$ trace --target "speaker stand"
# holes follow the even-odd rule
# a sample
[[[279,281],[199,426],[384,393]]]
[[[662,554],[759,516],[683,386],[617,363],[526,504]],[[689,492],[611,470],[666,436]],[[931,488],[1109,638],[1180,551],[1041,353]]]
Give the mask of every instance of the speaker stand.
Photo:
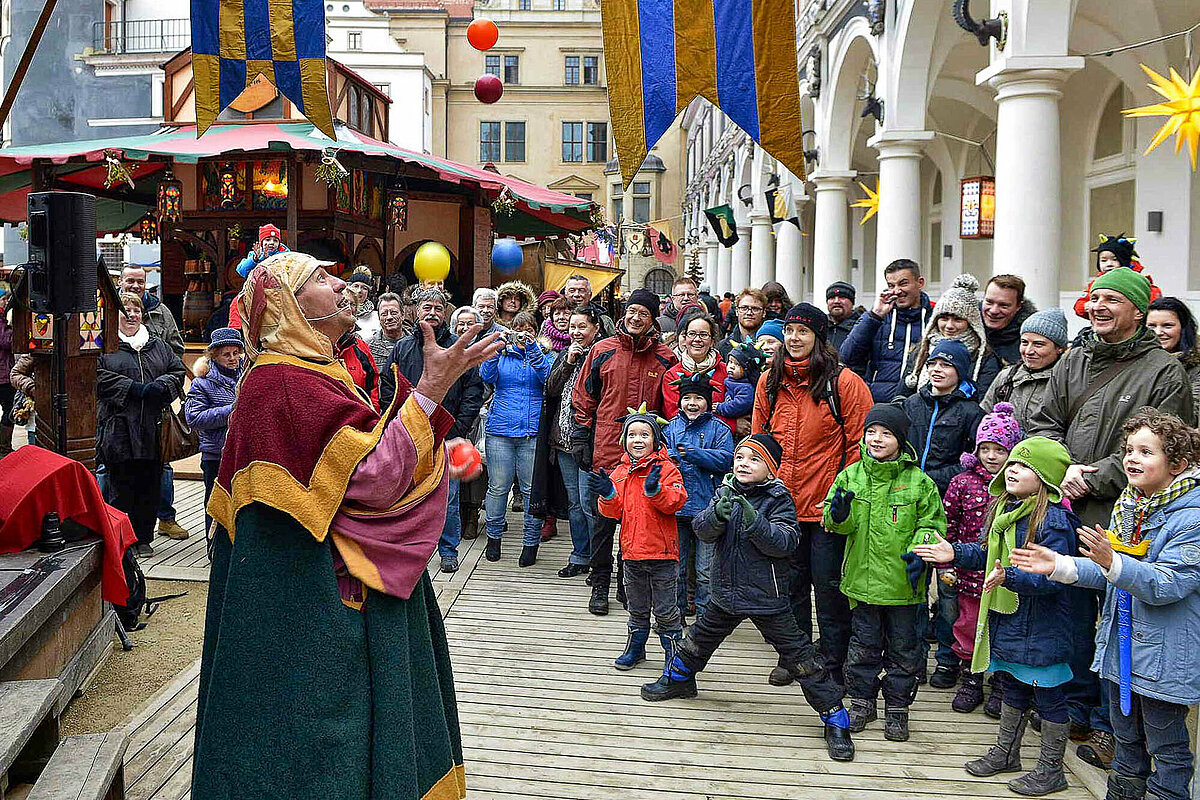
[[[54,406],[57,416],[56,451],[65,457],[68,453],[68,433],[67,429],[69,394],[67,390],[66,367],[66,352],[68,333],[68,314],[59,313],[54,315],[54,345],[55,389]]]

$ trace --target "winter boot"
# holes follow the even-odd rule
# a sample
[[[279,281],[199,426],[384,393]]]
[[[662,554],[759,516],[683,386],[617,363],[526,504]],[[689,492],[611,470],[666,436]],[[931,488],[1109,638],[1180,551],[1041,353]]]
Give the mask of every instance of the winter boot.
[[[1012,791],[1025,796],[1039,797],[1065,790],[1068,786],[1063,767],[1063,759],[1068,739],[1069,723],[1054,723],[1043,719],[1041,749],[1036,767],[1031,771],[1009,782],[1008,786]]]
[[[488,537],[485,552],[485,558],[490,562],[496,562],[500,560],[501,554],[501,539],[498,537]]]
[[[520,567],[526,567],[534,565],[536,563],[539,544],[533,545],[524,545],[518,563]]]
[[[844,706],[839,706],[836,710],[820,714],[825,727],[824,733],[827,750],[830,758],[835,761],[847,762],[853,760],[855,755],[855,748],[849,730],[849,715]]]
[[[884,735],[886,740],[901,742],[908,741],[910,737],[909,726],[909,716],[908,707],[902,708],[885,708],[885,722]]]
[[[697,689],[693,671],[688,668],[677,654],[672,656],[669,663],[657,681],[643,685],[640,693],[643,700],[654,702],[678,698],[691,698],[697,696]]]
[[[983,681],[983,673],[964,672],[961,684],[952,702],[952,707],[954,711],[962,713],[971,713],[984,702]]]
[[[1020,749],[1027,718],[1025,712],[1006,704],[1002,706],[997,742],[983,757],[966,763],[965,768],[969,773],[978,777],[987,777],[1006,772],[1016,772],[1021,770]]]
[[[593,570],[591,574],[591,579],[592,592],[588,607],[589,612],[595,615],[603,616],[609,614],[609,586],[611,578],[611,573],[604,573]]]
[[[852,698],[849,713],[849,731],[856,733],[863,731],[869,723],[878,719],[877,701],[873,699]]]
[[[1098,730],[1092,730],[1088,740],[1077,748],[1077,754],[1080,759],[1093,766],[1107,771],[1111,768],[1115,754],[1115,740],[1113,734]]]
[[[9,425],[0,425],[0,459],[13,451],[12,443],[14,432],[14,427]]]
[[[987,700],[984,706],[984,711],[985,715],[993,719],[1000,719],[1002,711],[1003,691],[1003,683],[997,673],[993,673],[989,679],[990,692]]]
[[[782,657],[780,657],[777,666],[770,671],[768,678],[768,684],[775,686],[786,686],[791,684],[794,679],[791,671],[785,663]]]
[[[938,665],[933,674],[929,680],[929,684],[932,688],[941,689],[946,689],[953,688],[958,681],[959,675],[959,667],[956,665],[950,666],[942,665]]]
[[[650,633],[648,629],[629,629],[626,650],[614,660],[614,665],[618,670],[627,671],[646,659],[646,645]]]
[[[664,667],[664,671],[668,668],[674,655],[677,651],[682,640],[682,631],[666,631],[659,634],[661,644],[665,652]]]
[[[1145,800],[1147,787],[1146,779],[1125,776],[1113,771],[1108,777],[1105,800]]]

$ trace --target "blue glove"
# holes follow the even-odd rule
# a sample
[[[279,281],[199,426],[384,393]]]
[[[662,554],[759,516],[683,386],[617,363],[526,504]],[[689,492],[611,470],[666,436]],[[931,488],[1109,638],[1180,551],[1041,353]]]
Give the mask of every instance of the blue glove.
[[[849,518],[852,508],[852,501],[855,496],[854,491],[848,491],[838,487],[835,491],[834,495],[830,503],[830,515],[833,522],[839,524],[843,523]]]
[[[587,473],[587,481],[590,490],[599,497],[610,499],[615,496],[615,486],[607,474],[602,468],[594,472]]]
[[[657,494],[661,487],[661,464],[656,462],[650,468],[644,482],[644,488],[646,495],[651,497]]]
[[[916,554],[910,551],[902,554],[901,558],[905,563],[906,574],[909,582],[914,592],[918,591],[926,572],[928,565]]]

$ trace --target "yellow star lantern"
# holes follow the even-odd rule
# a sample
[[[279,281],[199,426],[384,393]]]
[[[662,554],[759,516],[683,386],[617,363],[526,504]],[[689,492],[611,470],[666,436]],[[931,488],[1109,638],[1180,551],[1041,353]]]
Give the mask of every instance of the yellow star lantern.
[[[1200,143],[1200,69],[1194,73],[1190,82],[1185,81],[1173,67],[1170,71],[1170,80],[1144,65],[1139,65],[1153,82],[1149,87],[1165,98],[1165,102],[1124,110],[1123,114],[1133,117],[1167,116],[1167,120],[1162,125],[1145,152],[1149,153],[1174,133],[1176,140],[1175,153],[1179,152],[1186,142],[1189,152],[1192,169],[1196,169],[1198,147]]]
[[[867,210],[860,222],[861,226],[878,212],[879,203],[878,182],[874,191],[862,182],[858,182],[863,191],[868,196],[851,204],[851,208],[862,208]]]

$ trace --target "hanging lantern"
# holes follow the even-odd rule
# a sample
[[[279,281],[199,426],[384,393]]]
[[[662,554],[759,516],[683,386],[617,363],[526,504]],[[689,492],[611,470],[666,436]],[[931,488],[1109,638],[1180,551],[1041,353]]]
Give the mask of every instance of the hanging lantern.
[[[159,237],[158,224],[152,212],[143,216],[139,222],[139,238],[145,244],[151,244],[157,242]]]
[[[960,192],[960,238],[967,239],[993,238],[995,225],[995,178],[987,176],[978,176],[962,180]]]
[[[388,225],[391,230],[403,232],[408,230],[407,211],[407,198],[402,194],[398,192],[393,192],[389,194],[388,205]]]
[[[221,166],[219,178],[219,186],[221,207],[226,209],[235,208],[241,205],[237,186],[238,168],[228,162]]]
[[[169,168],[158,185],[157,196],[157,215],[160,221],[168,224],[176,222],[181,218],[182,206],[182,181],[175,177]]]

